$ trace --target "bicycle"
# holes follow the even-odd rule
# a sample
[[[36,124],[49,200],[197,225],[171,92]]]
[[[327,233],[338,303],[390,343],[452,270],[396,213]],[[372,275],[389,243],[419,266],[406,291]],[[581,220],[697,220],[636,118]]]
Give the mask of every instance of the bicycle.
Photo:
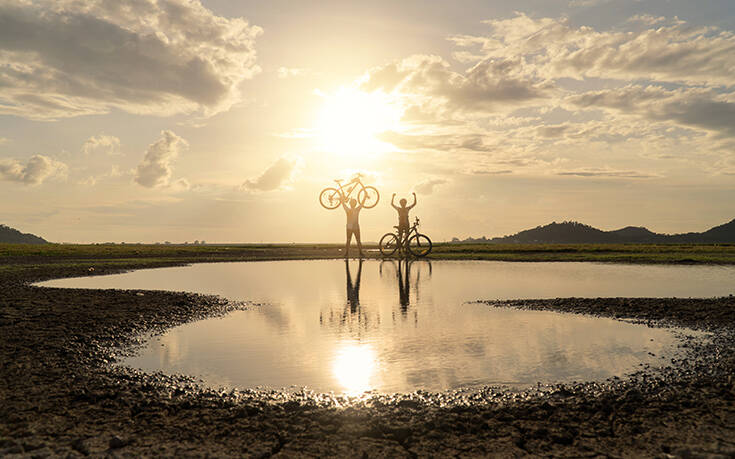
[[[386,257],[394,254],[397,250],[400,252],[407,251],[415,257],[425,257],[432,251],[432,243],[429,237],[423,234],[418,232],[419,220],[416,216],[414,223],[408,231],[402,241],[398,231],[394,233],[387,233],[380,238],[379,248],[382,255]],[[398,226],[393,226],[398,230]]]
[[[364,185],[361,180],[362,174],[357,174],[344,186],[341,179],[336,179],[337,188],[331,187],[327,187],[320,192],[319,199],[320,204],[326,209],[331,210],[338,208],[342,202],[346,202],[352,195],[355,190],[359,188],[356,196],[359,203],[365,208],[369,209],[375,207],[378,203],[380,197],[378,191],[375,187]]]

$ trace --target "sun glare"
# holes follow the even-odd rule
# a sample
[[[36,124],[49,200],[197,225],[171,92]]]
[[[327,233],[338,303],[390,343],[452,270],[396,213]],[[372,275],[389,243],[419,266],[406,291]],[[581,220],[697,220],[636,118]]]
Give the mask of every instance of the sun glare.
[[[386,152],[395,147],[378,139],[378,134],[386,131],[398,129],[402,111],[395,103],[391,103],[387,95],[379,92],[368,93],[349,88],[343,88],[332,95],[324,95],[325,100],[317,119],[316,128],[320,148],[326,151],[352,157]]]
[[[334,375],[347,393],[352,395],[356,395],[371,389],[371,379],[373,375],[375,366],[375,354],[371,346],[365,345],[348,345],[338,350],[334,363],[333,368]]]

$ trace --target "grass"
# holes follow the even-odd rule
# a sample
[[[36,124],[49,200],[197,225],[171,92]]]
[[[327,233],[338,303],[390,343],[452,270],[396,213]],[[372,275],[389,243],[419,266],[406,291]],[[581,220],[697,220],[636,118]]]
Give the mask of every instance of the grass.
[[[149,265],[211,261],[245,261],[250,260],[334,258],[341,255],[340,244],[267,244],[186,246],[182,245],[86,245],[64,244],[31,245],[19,244],[0,244],[0,270],[51,264],[58,266],[105,265],[110,266],[126,264]],[[511,261],[581,261],[630,263],[735,264],[735,244],[503,244],[464,244],[440,243],[435,245],[430,258],[453,260],[469,259]],[[376,249],[371,244],[367,249]]]
[[[717,264],[735,264],[735,244],[436,244],[432,253],[432,258],[441,259],[475,259],[513,261],[584,261],[634,263],[674,263],[689,264],[694,263]]]

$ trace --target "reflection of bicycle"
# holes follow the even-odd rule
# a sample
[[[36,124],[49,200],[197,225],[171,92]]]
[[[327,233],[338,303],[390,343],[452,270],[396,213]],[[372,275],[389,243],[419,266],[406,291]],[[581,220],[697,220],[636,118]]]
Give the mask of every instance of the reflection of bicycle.
[[[327,209],[336,209],[342,202],[346,202],[355,192],[357,201],[365,208],[372,208],[376,206],[379,200],[379,191],[374,187],[364,185],[361,180],[362,175],[358,173],[353,179],[343,186],[340,179],[334,180],[337,184],[337,188],[329,187],[322,190],[319,196],[319,201],[322,206]]]
[[[402,252],[406,251],[417,257],[423,257],[428,255],[432,249],[432,243],[428,236],[418,232],[419,220],[416,216],[414,223],[405,235],[402,241],[399,232],[391,233],[386,233],[381,239],[379,245],[382,256],[391,256],[397,251]],[[393,227],[398,229],[398,225]]]

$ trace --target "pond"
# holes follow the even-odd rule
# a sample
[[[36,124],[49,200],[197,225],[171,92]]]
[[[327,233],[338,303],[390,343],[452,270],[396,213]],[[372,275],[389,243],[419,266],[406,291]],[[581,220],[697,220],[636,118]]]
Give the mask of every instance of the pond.
[[[646,365],[663,366],[676,353],[679,340],[674,330],[582,315],[492,307],[472,300],[491,299],[623,296],[627,297],[718,296],[731,293],[735,269],[729,267],[634,265],[582,263],[513,263],[478,261],[392,261],[297,260],[289,261],[197,264],[191,266],[145,270],[116,275],[54,280],[39,285],[52,287],[142,289],[198,292],[256,303],[245,310],[176,327],[160,336],[149,336],[145,347],[121,363],[149,371],[190,374],[201,378],[209,385],[245,388],[306,388],[317,391],[354,394],[370,391],[384,393],[423,390],[435,391],[496,385],[520,387],[543,383],[602,380],[636,371]]]

